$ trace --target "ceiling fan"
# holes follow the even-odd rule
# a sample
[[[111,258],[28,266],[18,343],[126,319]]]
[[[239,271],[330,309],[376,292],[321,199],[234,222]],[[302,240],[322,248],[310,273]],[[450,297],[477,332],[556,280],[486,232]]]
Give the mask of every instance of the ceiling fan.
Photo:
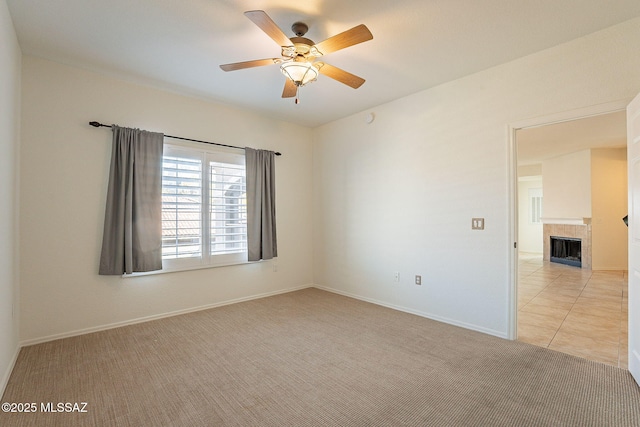
[[[270,58],[220,65],[221,70],[229,71],[275,64],[279,64],[282,72],[286,77],[284,89],[282,94],[283,98],[296,97],[296,104],[300,102],[297,97],[299,88],[317,79],[318,74],[322,74],[355,89],[361,86],[366,81],[360,77],[336,67],[314,59],[322,56],[373,39],[372,35],[368,28],[362,24],[327,39],[317,44],[304,36],[308,30],[308,26],[301,22],[294,23],[291,28],[296,37],[288,38],[269,16],[262,10],[246,11],[244,14],[278,44],[281,48],[281,58]]]

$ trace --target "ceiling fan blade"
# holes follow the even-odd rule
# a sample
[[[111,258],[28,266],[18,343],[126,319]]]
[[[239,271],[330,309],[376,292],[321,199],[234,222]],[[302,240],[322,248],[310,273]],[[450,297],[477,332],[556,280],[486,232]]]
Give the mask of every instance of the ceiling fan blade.
[[[314,63],[314,66],[318,69],[320,73],[351,87],[355,89],[359,88],[366,80],[360,77],[343,70],[337,67],[324,63]]]
[[[287,78],[285,80],[284,90],[283,88],[282,98],[288,98],[295,97],[297,93],[297,87],[291,79]]]
[[[315,47],[319,53],[323,55],[373,39],[373,36],[367,27],[363,23],[351,29],[331,37],[315,45]]]
[[[228,64],[220,65],[220,68],[225,71],[231,71],[255,67],[270,65],[274,64],[282,60],[279,58],[272,58],[270,59],[264,59],[247,61]]]
[[[252,11],[248,11],[244,13],[247,17],[270,37],[280,46],[293,46],[292,42],[266,13],[261,10],[256,10]]]

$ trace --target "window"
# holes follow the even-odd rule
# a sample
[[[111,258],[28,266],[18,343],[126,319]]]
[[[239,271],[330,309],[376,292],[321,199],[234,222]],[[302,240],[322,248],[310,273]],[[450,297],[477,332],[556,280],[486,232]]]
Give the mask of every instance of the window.
[[[542,204],[543,200],[542,195],[542,188],[530,188],[529,191],[529,220],[531,224],[538,224],[542,223]]]
[[[244,155],[193,149],[169,145],[165,145],[163,163],[162,204],[162,248],[163,270],[175,270],[242,263],[247,261],[246,201],[245,167]]]

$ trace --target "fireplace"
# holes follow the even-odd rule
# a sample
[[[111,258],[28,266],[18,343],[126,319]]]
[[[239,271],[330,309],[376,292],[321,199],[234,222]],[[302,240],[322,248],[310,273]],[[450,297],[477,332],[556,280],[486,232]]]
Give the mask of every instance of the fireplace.
[[[550,261],[567,265],[579,267],[582,267],[582,243],[580,238],[561,237],[557,236],[550,236]]]
[[[579,224],[556,223],[546,222],[543,225],[543,257],[544,261],[551,262],[550,256],[551,254],[551,237],[578,240],[580,240],[580,263],[582,269],[591,270],[592,266],[592,236],[590,218],[583,218]]]

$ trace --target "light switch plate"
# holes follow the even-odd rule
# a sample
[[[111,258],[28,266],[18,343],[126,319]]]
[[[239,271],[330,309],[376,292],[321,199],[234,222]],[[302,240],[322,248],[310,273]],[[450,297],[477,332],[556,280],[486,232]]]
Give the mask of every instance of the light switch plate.
[[[472,218],[472,230],[484,230],[484,218]]]

